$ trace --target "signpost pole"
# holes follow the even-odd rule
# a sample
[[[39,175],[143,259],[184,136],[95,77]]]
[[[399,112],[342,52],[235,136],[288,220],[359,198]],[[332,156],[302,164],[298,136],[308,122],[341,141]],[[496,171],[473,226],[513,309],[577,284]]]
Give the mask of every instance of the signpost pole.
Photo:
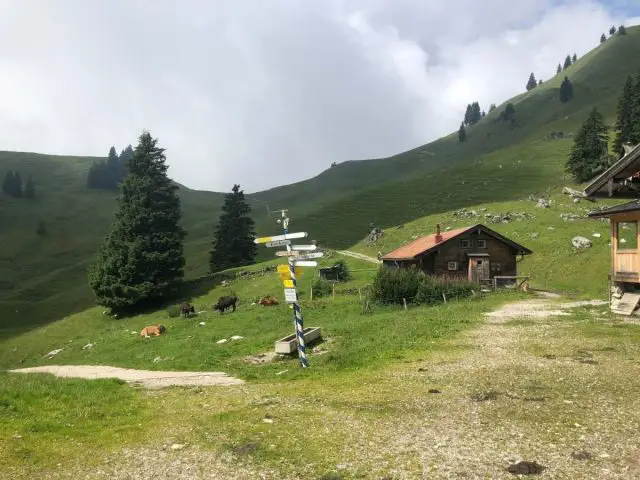
[[[296,329],[298,352],[300,364],[304,368],[308,368],[308,362],[305,350],[304,335],[303,319],[297,293],[297,287],[294,256],[288,255],[288,261],[290,274],[296,296],[295,302],[293,302],[294,317]],[[282,222],[285,236],[288,232],[288,228],[289,218],[286,217],[284,209],[281,213],[283,218]],[[286,244],[287,252],[291,252],[291,244]]]

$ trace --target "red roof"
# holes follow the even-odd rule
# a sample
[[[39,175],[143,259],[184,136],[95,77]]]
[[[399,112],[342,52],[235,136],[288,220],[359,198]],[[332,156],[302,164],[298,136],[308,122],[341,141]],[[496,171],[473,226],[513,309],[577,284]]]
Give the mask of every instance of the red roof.
[[[470,226],[441,233],[442,240],[440,242],[436,242],[436,234],[434,234],[422,237],[402,246],[395,250],[387,254],[382,257],[383,260],[407,260],[412,259],[416,256],[440,244],[452,239],[476,227],[474,226]]]

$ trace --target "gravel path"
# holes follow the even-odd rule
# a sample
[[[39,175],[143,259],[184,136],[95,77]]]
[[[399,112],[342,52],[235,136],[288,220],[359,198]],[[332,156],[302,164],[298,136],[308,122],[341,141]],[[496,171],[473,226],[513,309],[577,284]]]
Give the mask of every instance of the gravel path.
[[[71,377],[89,379],[117,378],[126,381],[127,383],[153,389],[174,386],[223,386],[243,384],[243,380],[231,377],[222,372],[187,372],[138,370],[107,366],[69,365],[50,365],[44,366],[10,370],[14,373],[50,373],[58,377]]]
[[[359,253],[350,251],[338,251],[337,253],[342,254],[340,255],[348,256],[365,261],[372,263],[379,264],[383,263],[382,262],[376,258]]]

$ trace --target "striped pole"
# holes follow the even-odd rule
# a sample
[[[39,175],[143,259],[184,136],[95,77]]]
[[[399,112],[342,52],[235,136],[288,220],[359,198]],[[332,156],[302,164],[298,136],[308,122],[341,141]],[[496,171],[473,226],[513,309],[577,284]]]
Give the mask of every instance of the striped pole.
[[[296,329],[297,340],[299,360],[302,367],[307,369],[308,365],[308,362],[305,350],[303,320],[300,305],[297,299],[297,285],[295,271],[294,257],[289,254],[288,259],[290,274],[294,290],[296,290],[296,302],[293,303],[294,314],[294,318]],[[284,235],[288,234],[288,225],[289,219],[284,217],[283,222]],[[287,252],[291,252],[291,245],[286,245]],[[284,210],[281,215],[285,217]]]

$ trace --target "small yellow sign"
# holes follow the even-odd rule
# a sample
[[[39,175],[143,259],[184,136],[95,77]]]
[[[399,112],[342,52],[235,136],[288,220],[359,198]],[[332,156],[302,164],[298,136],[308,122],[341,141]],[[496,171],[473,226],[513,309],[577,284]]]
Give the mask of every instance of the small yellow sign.
[[[279,274],[279,278],[282,280],[289,280],[291,279],[290,272],[287,271],[286,273],[284,272],[280,272]],[[302,276],[302,272],[297,270],[296,271],[296,276],[297,278]]]
[[[283,284],[285,288],[294,288],[293,280],[289,279],[285,279],[284,281],[283,279]]]
[[[278,265],[277,267],[277,271],[280,273],[290,272],[289,271],[289,266],[287,265]]]

